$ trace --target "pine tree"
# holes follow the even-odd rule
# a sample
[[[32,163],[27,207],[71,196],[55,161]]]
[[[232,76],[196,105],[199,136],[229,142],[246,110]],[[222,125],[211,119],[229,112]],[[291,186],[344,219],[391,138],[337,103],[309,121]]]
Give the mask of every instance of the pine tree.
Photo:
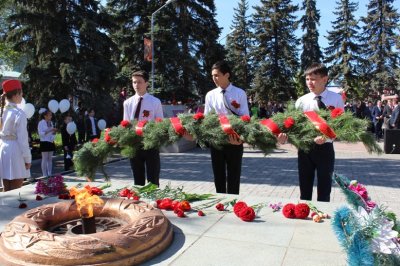
[[[74,40],[70,34],[67,21],[68,13],[67,7],[68,1],[33,0],[29,1],[18,0],[14,0],[13,4],[16,8],[14,14],[10,16],[10,29],[7,40],[13,44],[13,48],[17,51],[26,54],[29,58],[23,73],[27,78],[26,86],[27,90],[24,91],[25,97],[32,102],[35,101],[36,105],[42,106],[46,106],[48,100],[57,96],[57,99],[66,97],[70,90],[75,87],[74,80],[71,75],[74,71],[72,66],[76,53],[76,48]]]
[[[274,100],[284,100],[295,96],[295,87],[294,78],[298,69],[298,59],[297,48],[299,41],[294,34],[297,27],[296,18],[294,14],[298,9],[298,5],[292,5],[290,0],[260,0],[260,6],[254,7],[255,13],[253,16],[253,24],[255,43],[253,53],[256,67],[254,83],[257,98],[265,100],[271,99]]]
[[[188,98],[199,97],[204,97],[207,91],[213,87],[212,79],[210,77],[211,67],[216,61],[224,58],[223,47],[217,43],[217,41],[220,31],[215,18],[215,6],[213,1],[203,0],[195,0],[191,1],[177,0],[157,15],[155,23],[154,41],[155,47],[155,72],[156,88],[160,97],[172,100],[184,100]]]
[[[239,3],[238,8],[234,8],[235,13],[233,17],[233,20],[231,28],[232,32],[227,37],[227,42],[226,46],[227,52],[227,61],[229,61],[232,69],[233,76],[231,80],[235,85],[241,88],[245,89],[249,89],[252,79],[252,67],[250,53],[250,49],[252,44],[251,35],[249,24],[249,17],[247,14],[249,8],[247,0],[241,0]]]
[[[363,70],[364,72],[364,79],[368,89],[375,91],[381,91],[386,88],[393,89],[398,85],[396,78],[396,71],[398,71],[399,65],[399,55],[395,48],[397,43],[399,44],[398,38],[399,30],[399,14],[393,6],[393,0],[370,0],[368,7],[368,12],[367,16],[362,18],[363,24],[364,22],[362,41],[366,44],[363,50],[363,55],[366,60]]]
[[[113,54],[114,61],[117,67],[116,83],[120,87],[130,86],[131,82],[131,74],[134,69],[143,69],[147,71],[151,71],[151,63],[144,60],[144,38],[150,39],[149,30],[150,26],[151,8],[156,8],[150,5],[148,0],[139,0],[135,1],[123,0],[109,0],[106,4],[106,12],[110,15],[110,20],[114,23],[110,23],[107,30],[116,46],[117,46]]]
[[[302,37],[301,41],[303,48],[300,59],[301,59],[300,66],[300,71],[298,74],[298,90],[299,94],[303,94],[308,91],[305,82],[303,75],[304,71],[314,62],[321,62],[323,56],[318,42],[319,34],[317,27],[320,25],[320,14],[316,7],[316,0],[303,0],[302,6],[301,10],[305,10],[305,14],[301,17],[300,22],[302,31],[305,32]]]
[[[335,3],[337,4],[334,14],[337,16],[335,21],[332,24],[333,30],[328,32],[327,38],[329,45],[325,50],[326,57],[325,59],[325,63],[331,64],[330,69],[330,76],[332,79],[341,83],[343,89],[350,93],[357,90],[358,76],[358,67],[360,63],[360,49],[359,42],[360,42],[358,21],[354,17],[353,13],[358,9],[358,4],[350,1],[351,0],[341,0]]]

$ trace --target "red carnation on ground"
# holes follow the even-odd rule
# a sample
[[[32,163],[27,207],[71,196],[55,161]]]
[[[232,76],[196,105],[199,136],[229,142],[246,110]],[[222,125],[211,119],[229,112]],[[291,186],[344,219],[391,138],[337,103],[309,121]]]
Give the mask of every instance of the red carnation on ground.
[[[295,120],[291,117],[287,117],[284,121],[284,126],[286,129],[290,129],[295,123]]]
[[[331,113],[331,118],[335,118],[343,114],[344,113],[342,109],[340,108],[336,108],[332,110]]]
[[[250,116],[246,115],[242,115],[244,116],[241,116],[241,120],[245,122],[250,122],[251,120]]]
[[[222,203],[218,203],[216,206],[216,209],[219,211],[224,211],[225,209],[224,205]]]
[[[285,205],[282,210],[283,215],[287,218],[293,219],[291,218],[296,218],[295,211],[295,204],[289,203]]]
[[[200,210],[199,210],[197,214],[199,215],[197,216],[205,216],[204,212]]]
[[[241,220],[248,222],[250,222],[254,220],[256,216],[255,213],[254,209],[251,207],[245,207],[241,209],[238,216]]]
[[[122,120],[120,123],[121,126],[125,128],[129,127],[131,125],[129,121],[127,120]]]
[[[19,204],[18,208],[27,208],[27,204],[22,202],[22,203]]]
[[[88,186],[88,190],[92,195],[96,195],[99,196],[103,195],[103,191],[97,187],[92,187]]]
[[[310,212],[310,210],[309,206],[305,203],[300,203],[295,206],[295,214],[296,218],[303,219],[307,218]]]
[[[139,196],[135,195],[134,197],[133,195],[133,200],[139,200],[141,198]]]
[[[178,208],[178,206],[180,202],[177,200],[173,200],[175,201],[172,201],[171,205],[172,209],[176,210],[174,209]]]
[[[126,197],[132,192],[127,188],[122,189],[119,193],[119,196],[122,197]]]
[[[204,119],[204,114],[200,112],[197,112],[197,113],[193,115],[193,119],[197,120],[201,120]]]
[[[44,199],[39,195],[36,195],[36,200],[39,201]]]
[[[162,199],[160,203],[159,202],[158,207],[159,209],[172,210],[172,204],[173,200],[170,198],[166,198]]]
[[[185,213],[186,212],[191,210],[191,206],[189,202],[185,200],[182,201],[178,203],[178,208],[182,209]]]
[[[241,210],[248,207],[246,203],[241,201],[240,201],[236,203],[235,204],[233,208],[233,210],[237,217],[238,216],[239,218],[239,214]]]
[[[185,217],[184,211],[182,209],[178,208],[177,207],[174,211],[174,212],[177,216],[181,218]]]

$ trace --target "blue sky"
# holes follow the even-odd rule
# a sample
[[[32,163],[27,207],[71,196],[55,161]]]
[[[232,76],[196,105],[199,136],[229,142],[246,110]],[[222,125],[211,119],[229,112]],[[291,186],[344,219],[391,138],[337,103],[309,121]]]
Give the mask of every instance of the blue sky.
[[[321,16],[319,30],[319,42],[320,46],[324,48],[328,45],[327,40],[323,37],[327,35],[327,31],[332,29],[331,24],[332,21],[337,20],[333,12],[335,10],[336,4],[334,0],[317,0],[317,8],[319,11]],[[217,18],[219,26],[223,28],[221,35],[221,43],[225,43],[225,36],[231,31],[230,26],[232,25],[232,21],[234,12],[234,8],[238,7],[239,0],[215,0],[216,7],[217,13]],[[369,2],[369,0],[359,0],[358,10],[354,14],[356,18],[367,15],[367,5]],[[260,5],[260,0],[248,0],[249,6],[249,15],[253,12],[252,6]],[[400,7],[400,0],[395,0],[394,3],[395,8],[399,11]],[[303,0],[293,0],[292,3],[301,6]],[[297,33],[299,37],[302,36],[302,32],[299,29]],[[298,12],[300,16],[304,14],[304,11]],[[352,0],[353,2],[357,2],[357,0]]]

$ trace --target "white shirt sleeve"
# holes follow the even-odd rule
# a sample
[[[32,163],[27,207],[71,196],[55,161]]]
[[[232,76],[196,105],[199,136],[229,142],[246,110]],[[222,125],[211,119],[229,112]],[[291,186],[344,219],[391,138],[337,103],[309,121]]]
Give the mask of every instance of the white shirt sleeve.
[[[43,139],[44,138],[45,138],[48,133],[49,132],[46,132],[48,129],[47,125],[45,121],[45,120],[42,119],[39,123],[38,126],[38,131],[39,137]]]
[[[16,119],[16,126],[17,142],[25,162],[26,163],[31,163],[32,158],[31,153],[29,146],[28,134],[27,129],[27,119],[24,113],[20,112]]]
[[[205,100],[204,115],[205,115],[209,114],[212,110],[211,103],[210,93],[207,93],[206,96]]]
[[[249,115],[249,110],[248,106],[247,97],[246,93],[242,93],[239,100],[240,102],[240,111],[239,115],[243,116],[244,115]]]
[[[160,101],[157,98],[157,102],[154,104],[156,105],[155,110],[155,118],[164,118],[162,106]]]

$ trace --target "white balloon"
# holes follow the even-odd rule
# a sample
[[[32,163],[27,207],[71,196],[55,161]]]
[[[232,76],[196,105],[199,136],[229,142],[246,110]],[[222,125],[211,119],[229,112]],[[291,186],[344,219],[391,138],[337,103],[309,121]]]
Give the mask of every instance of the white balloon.
[[[28,119],[30,119],[33,115],[35,111],[35,107],[30,103],[26,103],[23,109],[22,109],[25,113]]]
[[[97,124],[99,129],[102,130],[104,130],[106,127],[106,121],[104,119],[100,119]]]
[[[59,103],[55,100],[53,99],[49,101],[48,106],[49,110],[53,113],[56,113],[59,107]]]
[[[21,109],[24,109],[26,102],[26,101],[23,97],[21,103],[17,104],[17,107]]]
[[[77,128],[76,124],[72,121],[73,122],[69,122],[67,125],[66,130],[70,135],[74,134]]]
[[[69,100],[65,99],[64,99],[60,101],[59,106],[60,112],[63,113],[69,110],[70,106],[70,104]]]

